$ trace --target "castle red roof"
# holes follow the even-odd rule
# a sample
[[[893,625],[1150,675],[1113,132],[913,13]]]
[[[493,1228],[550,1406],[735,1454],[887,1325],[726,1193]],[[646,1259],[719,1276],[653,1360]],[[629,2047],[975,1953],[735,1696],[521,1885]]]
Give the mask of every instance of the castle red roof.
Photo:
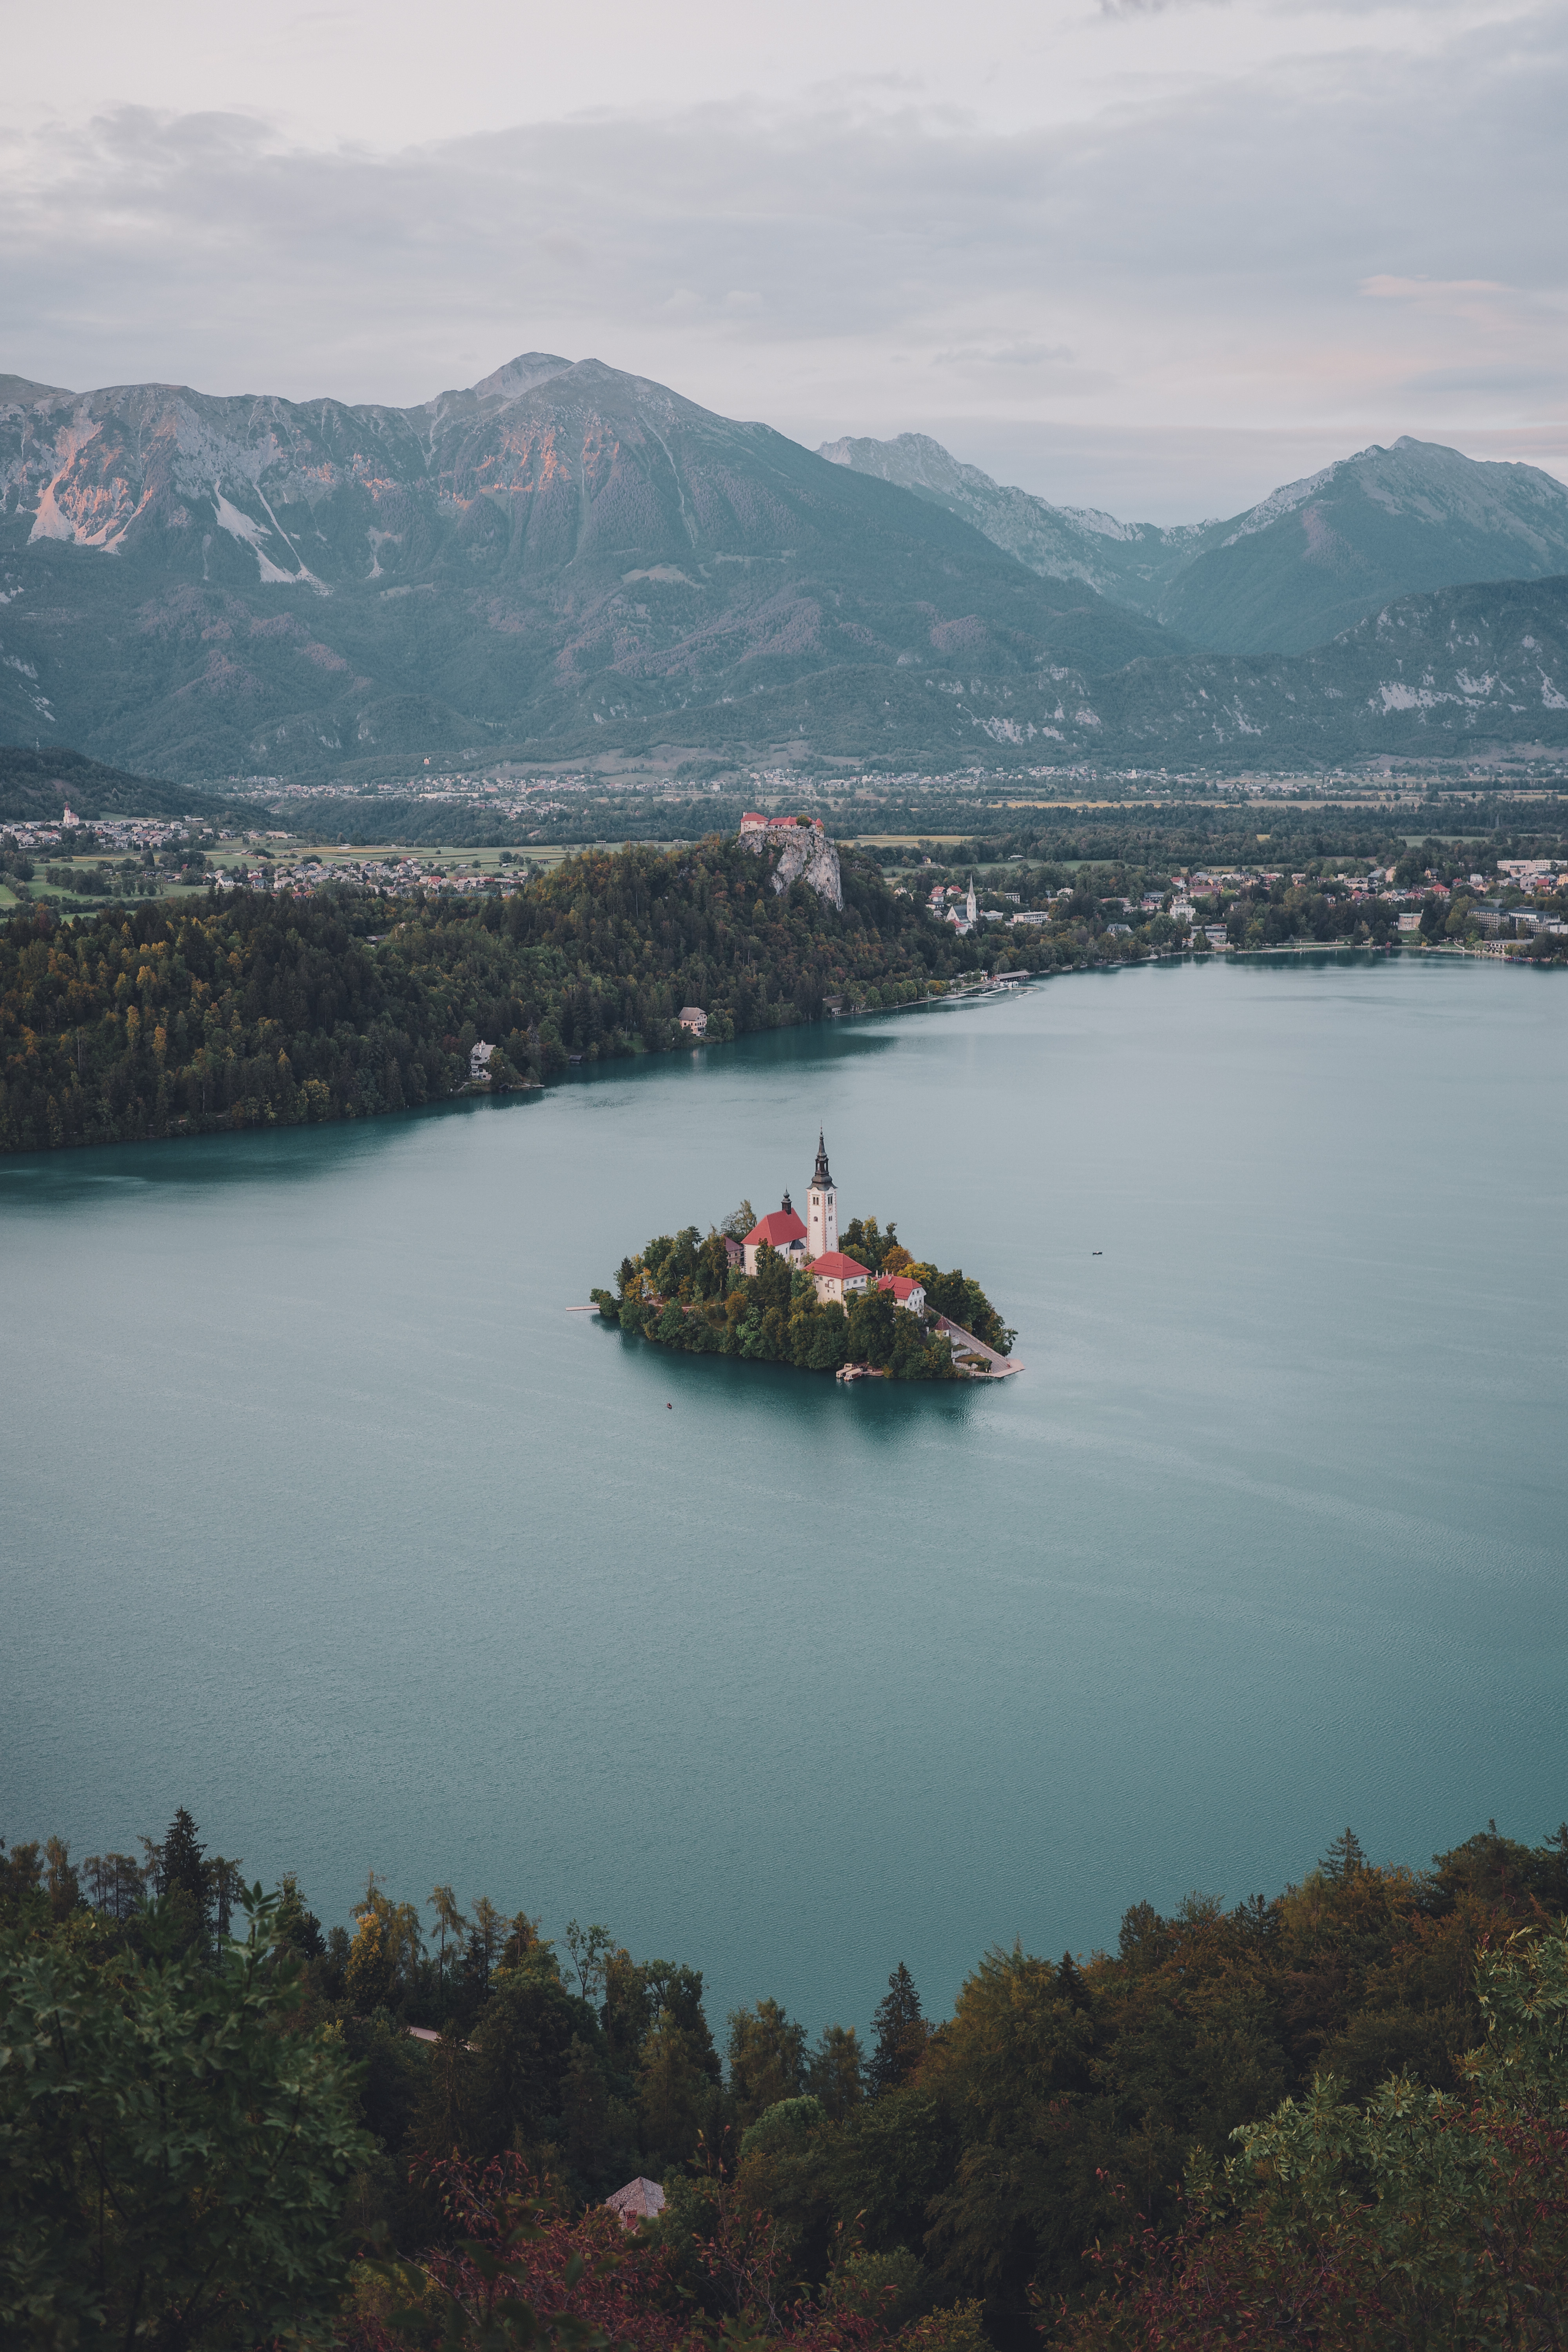
[[[763,1217],[745,1237],[745,1244],[749,1246],[765,1242],[776,1250],[793,1242],[805,1239],[806,1229],[795,1212],[781,1210]]]
[[[842,1252],[829,1252],[811,1261],[809,1270],[814,1276],[843,1280],[858,1277],[869,1279],[869,1270]]]

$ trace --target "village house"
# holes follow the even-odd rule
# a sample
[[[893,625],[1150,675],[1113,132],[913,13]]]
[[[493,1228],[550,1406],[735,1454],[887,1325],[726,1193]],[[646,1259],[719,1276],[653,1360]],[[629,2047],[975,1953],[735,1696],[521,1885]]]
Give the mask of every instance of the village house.
[[[709,1016],[704,1009],[695,1006],[688,1006],[681,1009],[679,1017],[679,1025],[698,1039],[705,1035]]]
[[[627,2231],[640,2227],[643,2221],[656,2219],[665,2210],[666,2199],[662,2185],[645,2176],[638,2176],[604,2200],[605,2208],[616,2214],[623,2229]]]
[[[907,1276],[884,1275],[878,1278],[878,1287],[880,1292],[890,1297],[897,1307],[910,1312],[918,1318],[923,1318],[926,1310],[926,1297],[922,1284]]]
[[[857,1295],[865,1294],[871,1278],[869,1270],[845,1254],[835,1250],[810,1263],[808,1269],[813,1276],[819,1301],[823,1303],[836,1302],[847,1307]]]

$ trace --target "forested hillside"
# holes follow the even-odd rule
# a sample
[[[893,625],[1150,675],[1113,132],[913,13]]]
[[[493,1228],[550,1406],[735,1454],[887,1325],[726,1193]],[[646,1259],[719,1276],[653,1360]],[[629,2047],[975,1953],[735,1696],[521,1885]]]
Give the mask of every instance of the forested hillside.
[[[505,901],[300,900],[247,893],[59,924],[46,908],[16,917],[0,935],[0,1150],[16,1150],[374,1115],[448,1097],[469,1083],[468,1048],[480,1037],[497,1046],[489,1085],[542,1081],[569,1063],[665,1049],[679,1041],[681,1007],[702,1006],[714,1041],[821,1017],[825,997],[846,992],[872,1006],[913,1000],[935,982],[979,964],[980,950],[892,894],[871,859],[844,856],[842,914],[799,881],[780,896],[768,887],[778,852],[764,865],[729,838],[668,854],[639,848],[580,856]]]
[[[124,2339],[134,2294],[147,2294],[150,2340],[229,2346],[307,2323],[353,2352],[400,2343],[486,2345],[486,2294],[525,2294],[544,2315],[543,2339],[587,2352],[560,2316],[574,2311],[644,2352],[670,2352],[728,2329],[821,2352],[985,2352],[1047,2340],[1074,2346],[1549,2347],[1568,2319],[1567,1826],[1533,1849],[1485,1829],[1422,1871],[1373,1864],[1347,1831],[1299,1885],[1233,1906],[1194,1895],[1171,1915],[1134,1903],[1112,1951],[1058,1960],[999,1948],[981,1956],[945,2020],[928,2018],[908,1969],[895,1964],[870,2030],[830,2023],[814,2038],[770,1996],[734,2011],[714,2034],[695,1966],[632,1954],[605,1926],[570,1924],[558,1942],[480,1895],[367,1886],[349,1922],[324,1930],[292,1877],[267,1899],[179,1813],[163,1840],[75,1863],[58,1839],[0,1854],[0,2333],[11,2341]],[[597,2201],[637,2175],[662,2182],[668,2203],[622,2263]],[[417,2259],[399,2282],[353,2261],[378,2244]]]

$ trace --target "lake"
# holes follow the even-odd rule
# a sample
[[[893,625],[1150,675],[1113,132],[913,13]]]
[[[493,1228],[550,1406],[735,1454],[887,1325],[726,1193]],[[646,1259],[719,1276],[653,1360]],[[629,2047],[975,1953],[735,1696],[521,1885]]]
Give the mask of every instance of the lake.
[[[269,1882],[290,1867],[326,1923],[343,1919],[369,1869],[420,1902],[438,1880],[563,1924],[603,1920],[634,1950],[703,1968],[711,2015],[770,1993],[807,2021],[860,2025],[902,1958],[934,2015],[991,1943],[1058,1953],[1112,1943],[1127,1905],[1277,1891],[1352,1823],[1373,1857],[1419,1863],[1487,1822],[1537,1842],[1567,1813],[1563,1172],[1568,1164],[1568,995],[1558,974],[1458,962],[1321,957],[1060,977],[1013,999],[838,1024],[578,1074],[546,1092],[350,1127],[0,1160],[4,1467],[0,1491],[0,1832],[126,1850],[188,1804],[211,1844]],[[656,1349],[569,1311],[649,1235],[805,1191],[821,1123],[842,1214],[893,1217],[918,1255],[963,1265],[1016,1327],[1024,1373],[994,1387],[865,1385]]]

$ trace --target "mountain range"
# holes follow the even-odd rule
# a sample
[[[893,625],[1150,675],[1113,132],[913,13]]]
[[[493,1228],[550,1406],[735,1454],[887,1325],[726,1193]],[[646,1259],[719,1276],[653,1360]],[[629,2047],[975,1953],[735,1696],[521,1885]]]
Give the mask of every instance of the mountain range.
[[[961,462],[928,436],[907,433],[889,442],[846,437],[822,446],[820,456],[905,488],[962,517],[1041,576],[1079,580],[1108,599],[1158,619],[1200,647],[1240,654],[1296,653],[1316,648],[1396,597],[1475,582],[1543,577],[1568,572],[1568,488],[1540,469],[1520,464],[1475,461],[1450,448],[1403,436],[1389,449],[1375,446],[1274,491],[1244,514],[1173,528],[1123,522],[1100,510],[1058,507]]]
[[[1194,538],[1047,508],[919,443],[920,484],[886,478],[869,452],[910,452],[910,439],[812,453],[763,425],[725,419],[658,383],[588,361],[531,352],[477,384],[408,408],[212,395],[159,383],[79,393],[0,377],[0,739],[79,751],[187,785],[257,773],[324,783],[459,762],[576,761],[592,754],[833,757],[952,767],[970,760],[1264,766],[1568,742],[1568,579],[1443,588],[1383,604],[1331,644],[1298,656],[1206,652],[1161,614],[1185,580],[1274,541],[1331,493],[1277,494],[1277,512],[1245,533],[1202,525]],[[1456,491],[1428,534],[1470,563]],[[1550,499],[1517,545],[1536,570],[1550,549]],[[1332,499],[1373,504],[1355,461]],[[1491,547],[1505,535],[1483,499],[1474,527]],[[1525,467],[1479,467],[1472,475],[1546,481]],[[1274,574],[1226,590],[1242,610]],[[1414,462],[1403,444],[1385,457],[1403,483]],[[963,490],[939,491],[939,459]]]

